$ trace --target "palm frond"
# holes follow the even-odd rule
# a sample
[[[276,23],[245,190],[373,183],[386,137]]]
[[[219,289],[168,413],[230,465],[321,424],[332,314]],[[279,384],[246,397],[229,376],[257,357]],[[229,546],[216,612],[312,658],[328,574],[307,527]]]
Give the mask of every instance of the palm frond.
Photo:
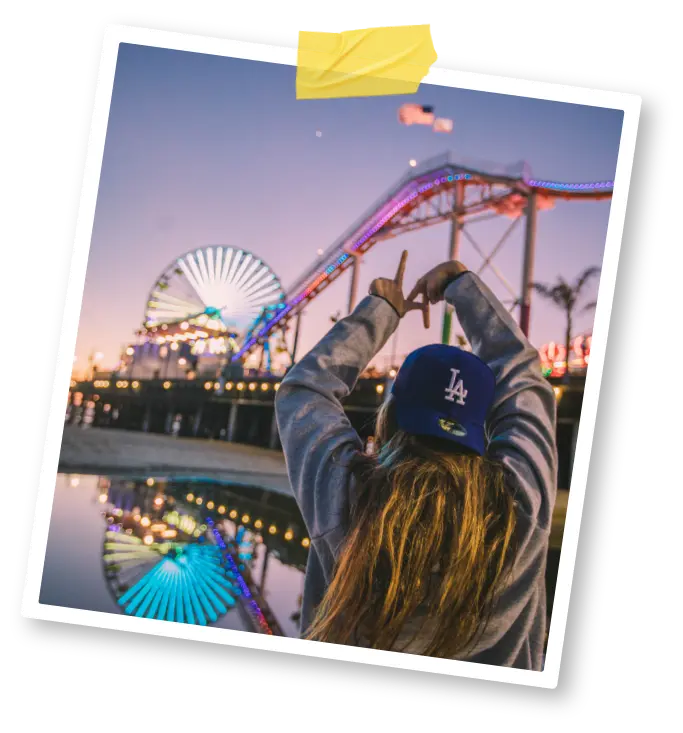
[[[586,284],[594,277],[600,273],[601,268],[594,266],[586,269],[579,275],[573,287],[573,289],[577,297],[578,297]]]
[[[535,282],[530,285],[538,294],[549,299],[553,299],[554,297],[553,293],[555,289],[555,286],[551,286],[547,284],[543,283],[537,283]]]
[[[553,286],[543,283],[532,283],[533,290],[543,297],[551,301],[559,307],[565,309],[567,306],[567,295],[566,286],[561,283]]]

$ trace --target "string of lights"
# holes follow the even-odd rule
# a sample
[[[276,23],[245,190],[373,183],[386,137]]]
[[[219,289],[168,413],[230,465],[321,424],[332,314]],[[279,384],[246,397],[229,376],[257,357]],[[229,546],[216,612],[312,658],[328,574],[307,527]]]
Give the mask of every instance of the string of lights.
[[[191,504],[193,503],[199,506],[204,505],[206,510],[213,512],[237,522],[238,521],[245,526],[253,524],[254,529],[258,531],[265,530],[265,526],[263,520],[257,517],[254,521],[248,513],[240,512],[236,507],[230,508],[223,504],[217,504],[211,499],[205,502],[202,496],[189,492],[185,497],[186,501]],[[288,542],[295,539],[295,531],[289,526],[283,533],[283,538]],[[267,528],[269,535],[276,535],[281,531],[276,524],[270,523]],[[301,539],[301,546],[307,549],[310,545],[310,538],[304,535]]]
[[[530,186],[538,188],[546,188],[552,190],[566,190],[568,191],[583,190],[613,189],[614,185],[614,181],[587,182],[583,183],[567,183],[529,179],[525,182]]]
[[[240,588],[241,593],[246,600],[250,612],[262,631],[272,636],[273,632],[264,615],[263,612],[253,597],[249,588],[238,568],[223,538],[217,529],[211,517],[207,516],[206,522],[210,529],[218,546],[223,550],[223,555],[235,580]]]

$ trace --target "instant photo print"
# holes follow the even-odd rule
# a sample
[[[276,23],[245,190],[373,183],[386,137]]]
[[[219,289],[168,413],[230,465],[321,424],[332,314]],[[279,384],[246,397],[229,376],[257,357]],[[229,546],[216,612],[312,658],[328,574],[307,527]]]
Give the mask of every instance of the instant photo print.
[[[551,688],[557,683],[641,100],[627,95],[441,69],[427,26],[330,34],[302,33],[299,50],[129,28],[110,28],[103,51],[30,558],[23,614],[34,618]],[[413,351],[433,345],[410,374]],[[403,58],[398,51],[411,42],[415,55]]]

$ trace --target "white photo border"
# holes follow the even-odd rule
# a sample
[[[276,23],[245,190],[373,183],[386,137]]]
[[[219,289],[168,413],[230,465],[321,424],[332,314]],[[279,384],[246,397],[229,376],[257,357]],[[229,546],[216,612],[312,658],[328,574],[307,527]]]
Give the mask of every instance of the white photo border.
[[[641,104],[639,96],[435,68],[431,69],[421,83],[622,110],[624,116],[594,324],[590,369],[587,374],[570,490],[545,666],[542,672],[515,669],[267,635],[147,619],[39,604],[39,597],[63,431],[64,410],[70,380],[101,171],[119,44],[125,43],[296,66],[297,49],[113,25],[106,32],[100,66],[63,322],[31,543],[22,612],[25,617],[282,652],[554,689],[557,685],[600,387]]]

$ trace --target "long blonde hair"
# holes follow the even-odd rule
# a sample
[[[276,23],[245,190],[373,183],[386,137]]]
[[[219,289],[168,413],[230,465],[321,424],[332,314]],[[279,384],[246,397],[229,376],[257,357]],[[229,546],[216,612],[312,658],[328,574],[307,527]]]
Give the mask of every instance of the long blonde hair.
[[[483,633],[514,558],[515,510],[502,467],[483,457],[456,452],[454,444],[412,436],[396,428],[394,401],[390,396],[378,413],[376,431],[379,454],[371,457],[359,454],[349,467],[354,491],[347,536],[337,561],[332,579],[305,638],[343,644],[363,644],[373,648],[401,650],[417,641],[421,655],[455,658],[471,649]],[[415,618],[422,620],[406,644],[406,623]],[[401,635],[401,648],[396,647]]]

